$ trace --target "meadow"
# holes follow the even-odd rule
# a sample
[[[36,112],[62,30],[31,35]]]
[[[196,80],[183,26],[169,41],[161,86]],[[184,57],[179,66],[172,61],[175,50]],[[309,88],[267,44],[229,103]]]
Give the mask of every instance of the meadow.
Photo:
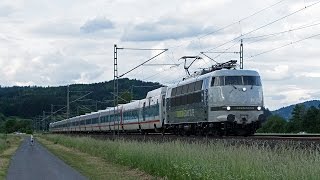
[[[6,140],[7,140],[7,135],[3,134],[0,134],[0,153],[4,151],[8,146],[8,144]]]
[[[0,180],[5,179],[6,175],[9,165],[11,158],[21,143],[23,138],[24,137],[20,136],[9,134],[10,135],[4,134],[0,134]]]
[[[159,143],[157,142],[143,142],[120,140],[110,141],[112,140],[98,140],[86,137],[71,137],[60,135],[43,135],[42,137],[53,142],[104,159],[110,162],[119,164],[139,169],[156,177],[162,177],[166,179],[320,179],[320,147],[317,146],[313,148],[303,149],[297,146],[285,146],[280,143],[272,146],[267,145],[263,146],[253,144],[249,146],[240,144],[234,145],[227,144],[222,141],[203,143],[198,142],[188,143],[179,141]]]

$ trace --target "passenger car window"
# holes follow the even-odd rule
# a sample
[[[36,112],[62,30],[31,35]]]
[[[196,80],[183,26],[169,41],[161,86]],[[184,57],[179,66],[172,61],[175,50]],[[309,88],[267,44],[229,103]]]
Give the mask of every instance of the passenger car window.
[[[244,84],[242,82],[242,77],[240,76],[225,76],[225,85],[240,85]]]

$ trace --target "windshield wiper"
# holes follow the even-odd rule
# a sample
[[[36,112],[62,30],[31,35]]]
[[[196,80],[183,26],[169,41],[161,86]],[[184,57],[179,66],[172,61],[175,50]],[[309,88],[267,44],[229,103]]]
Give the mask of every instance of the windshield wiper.
[[[232,85],[236,90],[237,88],[235,85]]]

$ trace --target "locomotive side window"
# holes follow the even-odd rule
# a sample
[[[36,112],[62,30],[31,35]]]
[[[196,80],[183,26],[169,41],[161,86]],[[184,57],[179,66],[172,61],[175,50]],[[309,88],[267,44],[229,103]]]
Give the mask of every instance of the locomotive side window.
[[[184,85],[182,87],[182,94],[186,94],[188,91],[188,84]]]
[[[223,86],[224,84],[224,76],[218,76],[220,77],[215,77],[214,82],[214,86]]]
[[[173,88],[171,92],[171,96],[175,96],[176,94],[176,92],[177,88]]]
[[[215,78],[216,77],[212,77],[211,83],[211,87],[214,86]]]
[[[195,85],[197,83],[194,82],[189,84],[188,93],[190,93],[194,91]]]
[[[195,91],[201,90],[202,88],[202,86],[203,80],[199,80],[201,81],[197,81],[195,85]]]
[[[244,85],[250,85],[257,86],[261,86],[261,84],[260,77],[258,76],[243,76],[243,79]]]
[[[177,87],[176,94],[176,96],[181,95],[182,89],[181,85],[180,87]]]
[[[181,96],[181,105],[186,105],[188,100],[187,99],[187,95],[183,96]]]
[[[225,85],[240,85],[244,84],[242,82],[242,77],[240,76],[225,76]]]

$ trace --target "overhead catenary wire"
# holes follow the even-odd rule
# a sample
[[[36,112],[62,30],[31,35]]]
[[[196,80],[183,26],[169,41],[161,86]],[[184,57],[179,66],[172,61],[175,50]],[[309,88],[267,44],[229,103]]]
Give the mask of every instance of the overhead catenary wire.
[[[317,23],[309,25],[303,25],[299,27],[290,29],[285,31],[278,32],[267,34],[256,36],[249,37],[243,38],[243,40],[256,39],[261,38],[265,39],[269,37],[274,36],[281,34],[287,33],[289,32],[293,32],[295,31],[304,29],[312,27],[319,25],[320,25],[320,22]]]
[[[272,8],[273,7],[277,5],[282,3],[283,2],[287,0],[280,0],[275,3],[268,6],[251,14],[250,15],[243,18],[227,25],[222,27],[218,29],[208,33],[204,35],[202,35],[195,37],[195,39],[190,40],[189,43],[192,43],[196,41],[199,41],[200,47],[201,50],[202,48],[200,43],[201,39],[205,37],[216,33],[234,25],[237,25],[239,22],[244,21],[248,19],[265,11]],[[172,50],[182,46],[186,43],[179,43],[178,45],[172,46],[168,46],[171,52]],[[181,41],[180,39],[179,41]]]
[[[203,38],[210,35],[215,33],[232,26],[238,24],[236,23],[240,23],[240,22],[248,19],[273,7],[287,0],[280,0],[275,3],[268,6],[245,17],[237,21],[223,27],[219,29],[212,32],[206,34],[199,37],[198,35],[197,40],[201,41],[201,38]],[[171,49],[170,50],[175,47],[173,46],[169,48]],[[130,49],[137,49],[135,48],[127,48]],[[147,79],[151,78],[150,77],[150,76],[146,78]],[[221,55],[217,55],[218,58]],[[156,73],[157,76],[160,73]],[[176,46],[179,47],[183,45],[178,45],[180,46]],[[206,63],[208,64],[209,63],[205,61],[205,63]],[[192,41],[194,40],[190,41],[190,42],[194,42]],[[232,48],[234,46],[233,44]],[[230,46],[229,50],[231,48]],[[153,75],[152,77],[154,77]]]
[[[291,13],[281,17],[268,23],[257,28],[245,33],[230,40],[215,47],[206,51],[203,52],[206,52],[211,51],[218,48],[223,46],[229,43],[234,41],[235,40],[242,38],[242,37],[247,35],[264,28],[273,24],[288,17],[289,17],[302,11],[316,5],[320,3],[320,1],[316,1],[316,2],[304,7],[297,10]]]
[[[290,45],[298,43],[302,41],[310,39],[315,37],[320,36],[320,32],[319,34],[317,34],[310,36],[307,37],[296,41],[291,42],[281,46],[274,48],[271,49],[257,54],[250,56],[247,58],[251,58],[259,56],[263,54],[264,54],[277,50]]]
[[[283,1],[287,1],[285,0],[281,0],[277,2],[260,10],[256,12],[255,12],[252,14],[239,20],[239,21],[234,22],[223,27],[211,32],[199,37],[199,39],[203,38],[210,35],[218,32],[232,26],[237,24],[240,23],[240,22],[250,18],[258,14],[275,6],[283,2]]]
[[[243,34],[241,35],[244,36],[254,32],[266,27],[281,20],[299,12],[314,5],[319,3],[320,1],[318,1],[314,3],[304,7],[304,8],[298,10],[289,14],[269,23],[259,27],[253,30]],[[236,22],[232,23],[228,25],[229,27],[238,23],[251,17],[264,11],[277,5],[281,3],[286,0],[281,0],[271,5],[256,12]],[[209,33],[200,37],[201,38],[202,38],[209,35],[214,33],[219,31],[213,31],[215,32],[213,32]],[[232,40],[227,42],[228,43],[222,44],[224,45],[237,39],[242,36],[240,36],[238,37],[237,37]],[[159,74],[159,73],[154,74],[156,75],[150,76],[144,79],[150,79],[148,78],[153,77]],[[219,29],[223,30],[223,28],[228,28],[225,26]],[[220,54],[216,56],[218,57],[222,55]],[[235,42],[235,44],[230,47],[232,47],[236,44]],[[215,47],[214,49],[218,48],[219,47]],[[218,46],[221,47],[222,45]],[[197,37],[198,39],[200,38],[198,37]],[[169,69],[171,69],[170,67]]]
[[[159,53],[151,58],[150,58],[137,66],[133,68],[125,73],[124,73],[117,78],[120,78],[136,69],[141,66],[143,66],[143,65],[157,57],[167,51],[169,49],[162,49],[162,52]]]

